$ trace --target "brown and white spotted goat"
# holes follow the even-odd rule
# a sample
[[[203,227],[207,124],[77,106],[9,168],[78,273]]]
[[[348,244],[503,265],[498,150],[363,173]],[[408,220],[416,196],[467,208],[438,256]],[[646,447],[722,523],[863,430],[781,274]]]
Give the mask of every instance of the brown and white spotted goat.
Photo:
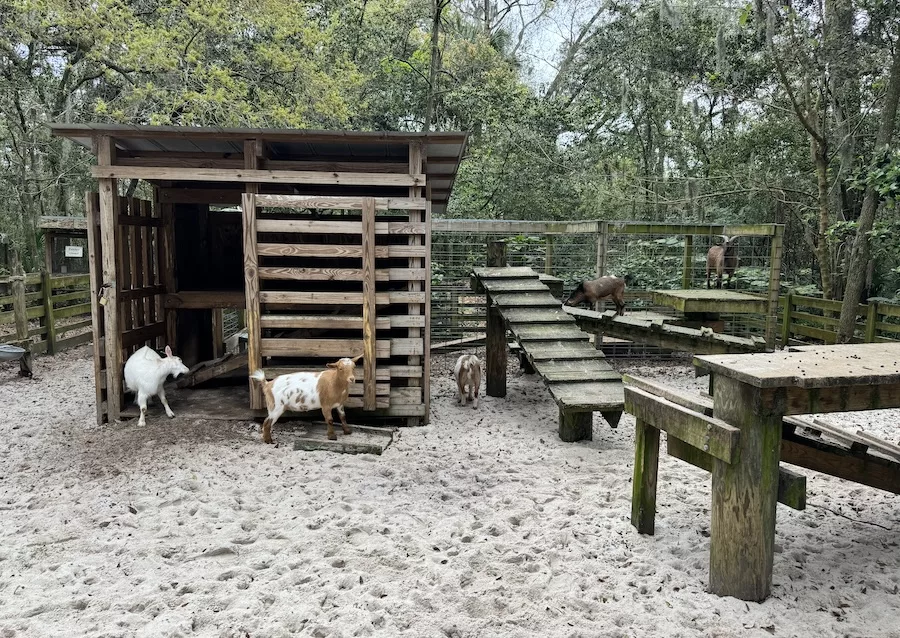
[[[574,306],[586,302],[592,305],[601,300],[608,297],[615,303],[617,315],[624,315],[625,304],[624,293],[626,284],[625,279],[611,276],[605,276],[595,280],[586,280],[579,284],[563,304],[567,306]]]
[[[266,380],[262,370],[256,370],[251,375],[251,379],[260,383],[264,392],[268,413],[262,428],[262,438],[265,443],[273,443],[271,429],[285,410],[306,411],[321,409],[327,424],[327,437],[332,440],[337,439],[333,427],[332,410],[337,408],[344,434],[348,436],[351,432],[346,420],[343,404],[348,400],[350,384],[355,382],[354,372],[356,363],[363,355],[352,358],[341,358],[336,362],[327,364],[328,369],[318,372],[298,372],[279,376],[270,381]]]

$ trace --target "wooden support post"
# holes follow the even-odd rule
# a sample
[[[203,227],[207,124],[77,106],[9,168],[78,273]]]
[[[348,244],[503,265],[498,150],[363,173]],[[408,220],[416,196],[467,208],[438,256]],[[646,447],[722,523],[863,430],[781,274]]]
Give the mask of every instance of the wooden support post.
[[[117,191],[117,180],[113,178],[100,178],[99,183],[99,207],[102,265],[102,283],[106,302],[104,306],[105,350],[107,381],[107,397],[108,418],[111,423],[119,419],[124,399],[122,350],[121,344],[119,290],[117,256],[119,198]],[[98,166],[109,166],[114,163],[116,151],[115,142],[110,136],[103,135],[96,138]]]
[[[769,285],[768,290],[768,307],[766,315],[765,341],[768,349],[774,349],[777,329],[777,310],[780,287],[780,279],[782,263],[784,225],[776,225],[771,240]]]
[[[709,587],[712,594],[731,596],[748,601],[762,601],[770,595],[774,554],[774,537],[783,415],[774,410],[767,412],[758,407],[775,404],[774,390],[756,388],[719,374],[714,399],[714,416],[740,429],[737,461],[730,464],[718,459],[713,460]]]
[[[375,262],[375,199],[367,196],[363,199],[362,216],[362,244],[363,296],[362,318],[363,324],[363,410],[376,410],[376,329]]]
[[[505,321],[497,308],[493,306],[490,296],[486,294],[486,392],[488,396],[501,398],[506,396],[507,344]],[[506,264],[505,243],[495,241],[487,243],[487,267],[502,267]]]
[[[242,197],[243,232],[245,290],[246,306],[245,315],[248,337],[247,344],[248,368],[251,373],[262,368],[262,360],[260,348],[260,316],[257,241],[255,193],[244,193]],[[252,409],[262,409],[265,405],[260,385],[250,380],[250,403]]]
[[[559,410],[559,436],[562,441],[567,442],[574,442],[584,440],[592,440],[592,432],[593,412],[577,411],[566,409],[561,407]]]
[[[554,241],[554,236],[548,233],[545,237],[545,257],[544,274],[553,275],[553,263]]]
[[[660,433],[658,429],[640,420],[636,420],[635,427],[635,452],[633,476],[631,524],[641,533],[651,535],[655,534],[655,515]]]
[[[693,275],[693,235],[685,235],[685,241],[683,262],[682,285],[682,289],[689,289],[692,287]]]
[[[601,221],[598,226],[596,253],[596,270],[598,278],[606,275],[607,268],[608,240],[608,222]],[[602,350],[604,334],[601,330],[594,333],[594,346],[595,350]],[[601,312],[605,307],[605,302],[601,301],[597,301],[594,305],[594,311]]]
[[[52,277],[50,271],[46,270],[41,273],[41,286],[43,298],[44,314],[43,318],[46,329],[46,341],[47,345],[46,350],[47,354],[53,355],[56,351],[56,346],[57,334],[53,309],[53,300]]]
[[[416,327],[408,328],[407,335],[410,339],[422,339],[424,343],[423,356],[414,355],[407,358],[407,364],[411,366],[423,366],[423,376],[419,378],[411,378],[408,382],[409,387],[421,387],[421,397],[424,407],[424,415],[420,417],[409,417],[407,423],[412,426],[428,424],[430,417],[430,273],[431,263],[430,258],[413,257],[408,259],[408,267],[412,269],[419,268],[426,268],[429,275],[424,286],[428,303],[424,304],[411,303],[407,305],[407,315],[424,315],[425,319],[424,334],[423,329]],[[422,172],[424,164],[424,148],[421,142],[417,141],[408,145],[408,169],[410,174],[418,174]],[[429,211],[411,210],[407,216],[411,223],[431,222]],[[420,247],[424,243],[428,247],[426,252],[430,255],[430,232],[426,232],[425,239],[419,235],[409,236],[408,245]],[[423,281],[410,281],[407,285],[408,292],[423,292]],[[411,186],[408,192],[409,198],[422,198],[422,187]],[[374,397],[371,402],[374,408]],[[374,200],[372,204],[374,215]],[[376,374],[373,368],[372,375]]]
[[[103,354],[105,337],[103,327],[104,315],[100,300],[102,282],[101,247],[99,228],[99,197],[97,193],[87,192],[85,196],[85,206],[87,233],[88,257],[90,272],[92,329],[93,358],[96,408],[96,423],[101,426],[107,419],[107,411],[104,407],[105,397],[105,392],[102,381],[104,376],[104,358]]]
[[[865,333],[865,343],[872,343],[876,341],[877,329],[878,302],[874,301],[868,301],[867,314]]]
[[[25,281],[26,277],[22,266],[17,247],[10,250],[12,276],[10,277],[11,289],[13,300],[13,315],[17,339],[21,347],[25,348],[26,352],[20,359],[20,375],[30,377],[32,373],[32,345],[29,333],[25,292]]]
[[[782,319],[782,325],[781,344],[782,348],[787,348],[789,344],[791,329],[790,331],[793,302],[793,293],[789,292],[784,296],[784,303]]]
[[[212,321],[213,353],[213,358],[218,359],[224,355],[224,324],[223,309],[216,308],[211,310]]]

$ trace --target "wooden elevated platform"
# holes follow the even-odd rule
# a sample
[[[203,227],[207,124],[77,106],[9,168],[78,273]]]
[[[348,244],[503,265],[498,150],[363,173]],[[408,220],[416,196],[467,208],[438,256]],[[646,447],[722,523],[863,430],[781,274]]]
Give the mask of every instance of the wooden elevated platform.
[[[648,318],[636,315],[617,316],[612,310],[602,313],[575,307],[564,307],[564,311],[574,318],[579,328],[587,332],[635,341],[672,350],[691,352],[699,354],[729,354],[765,352],[767,348],[764,339],[746,338],[681,326],[671,325],[652,316]]]
[[[617,427],[623,408],[623,388],[620,375],[613,370],[601,351],[594,349],[585,333],[579,329],[574,319],[563,310],[560,302],[532,269],[517,267],[475,268],[473,282],[474,290],[486,293],[488,300],[487,358],[487,393],[491,396],[506,396],[505,378],[507,349],[505,334],[507,327],[520,346],[523,355],[535,371],[542,376],[559,408],[559,436],[565,442],[592,438],[592,413],[598,410],[611,427]]]
[[[678,289],[674,290],[658,290],[652,291],[653,304],[670,307],[686,314],[703,313],[717,313],[738,314],[749,313],[766,314],[768,301],[764,297],[725,289]]]

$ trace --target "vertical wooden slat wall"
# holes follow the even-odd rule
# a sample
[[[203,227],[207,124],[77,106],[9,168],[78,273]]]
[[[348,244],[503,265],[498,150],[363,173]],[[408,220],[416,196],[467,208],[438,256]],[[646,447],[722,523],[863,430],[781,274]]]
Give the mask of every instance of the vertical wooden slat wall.
[[[248,335],[248,369],[250,373],[263,367],[260,346],[261,335],[258,260],[256,199],[255,193],[243,193],[242,204],[245,300],[246,305],[245,318]],[[250,403],[252,409],[260,409],[265,405],[259,385],[249,380]]]

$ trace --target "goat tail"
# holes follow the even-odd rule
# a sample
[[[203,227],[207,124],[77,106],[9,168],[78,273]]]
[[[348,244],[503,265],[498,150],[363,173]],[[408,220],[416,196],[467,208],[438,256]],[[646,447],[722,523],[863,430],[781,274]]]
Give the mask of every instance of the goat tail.
[[[265,384],[266,380],[264,372],[260,369],[256,369],[250,376],[250,380],[251,379],[258,382],[261,384]]]

